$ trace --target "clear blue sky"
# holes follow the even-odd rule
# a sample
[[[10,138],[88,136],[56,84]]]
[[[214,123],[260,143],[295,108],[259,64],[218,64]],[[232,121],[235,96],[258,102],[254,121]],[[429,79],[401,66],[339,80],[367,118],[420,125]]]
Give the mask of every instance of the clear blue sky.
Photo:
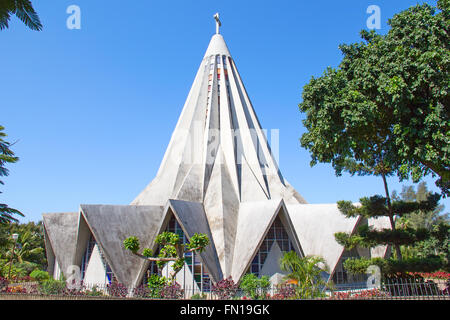
[[[332,203],[343,199],[357,201],[363,196],[383,193],[382,179],[371,177],[336,177],[331,165],[323,164],[310,168],[310,154],[300,146],[299,139],[304,130],[301,120],[305,117],[298,110],[303,86],[314,76],[320,76],[327,66],[336,67],[342,58],[338,44],[360,41],[359,31],[366,28],[368,5],[378,5],[381,10],[381,34],[387,31],[387,19],[418,2],[409,0],[289,1],[211,1],[199,0],[170,1],[42,0],[33,2],[45,28],[39,33],[28,29],[14,16],[9,29],[0,31],[0,124],[5,126],[9,141],[17,141],[13,148],[20,161],[8,166],[11,175],[5,178],[0,201],[20,210],[27,216],[19,221],[39,221],[43,212],[77,211],[79,204],[128,204],[155,176],[198,67],[215,28],[213,14],[219,11],[223,22],[221,30],[239,70],[263,128],[280,130],[280,168],[286,178],[309,203]],[[81,8],[81,30],[68,30],[66,8],[73,3]],[[403,184],[396,178],[390,178],[390,189],[400,191]],[[429,189],[437,190],[432,179],[427,177]],[[449,208],[449,199],[442,202]]]

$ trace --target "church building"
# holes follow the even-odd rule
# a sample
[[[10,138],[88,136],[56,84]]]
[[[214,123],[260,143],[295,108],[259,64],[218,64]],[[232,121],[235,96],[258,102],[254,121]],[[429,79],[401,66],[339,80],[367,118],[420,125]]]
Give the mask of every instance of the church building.
[[[150,274],[160,272],[153,263],[134,255],[123,248],[123,241],[130,236],[138,237],[142,246],[158,250],[154,238],[163,231],[171,231],[179,234],[186,241],[196,233],[205,233],[211,241],[202,253],[190,253],[184,267],[177,275],[177,282],[187,288],[203,291],[209,291],[212,284],[230,276],[237,284],[246,273],[253,273],[259,276],[267,275],[275,284],[280,278],[279,260],[285,251],[295,251],[299,256],[316,255],[323,257],[328,267],[327,278],[337,284],[350,280],[341,263],[349,257],[383,257],[387,251],[385,246],[372,249],[346,251],[334,238],[335,232],[354,232],[359,225],[368,224],[376,228],[389,226],[388,221],[383,219],[346,218],[338,209],[336,204],[309,204],[289,183],[279,169],[266,137],[229,49],[220,31],[220,20],[216,13],[216,32],[212,37],[204,55],[158,171],[148,186],[128,205],[98,205],[80,204],[78,212],[44,213],[43,218],[49,272],[56,278],[70,276],[75,266],[79,268],[83,283],[104,285],[115,281],[132,288],[144,283]]]

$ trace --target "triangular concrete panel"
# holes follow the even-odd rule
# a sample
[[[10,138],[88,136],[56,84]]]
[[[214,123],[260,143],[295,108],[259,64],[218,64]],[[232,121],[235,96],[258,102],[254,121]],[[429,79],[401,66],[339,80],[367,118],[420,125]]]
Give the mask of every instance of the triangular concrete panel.
[[[275,200],[241,203],[239,214],[236,236],[233,261],[232,278],[238,282],[246,270],[270,227],[282,205],[282,199]]]
[[[123,248],[123,241],[130,236],[135,236],[140,239],[141,247],[148,247],[154,240],[158,233],[160,224],[163,217],[163,207],[159,206],[137,206],[115,205],[81,205],[80,209],[105,258],[119,282],[129,286],[135,285],[147,261],[136,256]]]
[[[231,269],[233,257],[235,235],[237,226],[237,221],[239,209],[237,192],[234,188],[224,157],[222,150],[220,148],[214,165],[210,183],[207,190],[204,201],[204,206],[209,225],[211,230],[223,274],[226,279],[231,274]]]
[[[345,217],[339,210],[336,204],[298,204],[294,205],[286,204],[291,219],[305,255],[309,256],[313,255],[320,256],[324,258],[331,274],[332,275],[341,256],[344,251],[344,247],[337,243],[334,237],[334,233],[339,232],[353,232],[359,222],[360,218],[356,217],[350,218]]]
[[[178,200],[169,200],[169,206],[183,230],[189,240],[195,233],[202,233],[207,235],[210,240],[210,243],[200,255],[201,258],[208,270],[211,278],[216,282],[222,279],[222,269],[221,271],[219,260],[217,256],[214,242],[202,203],[198,203]],[[169,214],[168,209],[165,215]],[[166,216],[164,220],[168,220]]]
[[[263,187],[258,180],[255,175],[253,171],[250,167],[245,157],[242,157],[241,166],[241,187],[240,194],[241,202],[257,201],[268,200],[268,196],[265,192]]]
[[[261,159],[267,152],[262,152],[257,148],[267,148],[267,143],[256,143],[258,134],[262,129],[259,125],[259,123],[253,124],[249,116],[247,101],[249,100],[244,89],[239,82],[239,75],[233,61],[230,58],[229,72],[230,88],[234,99],[232,104],[234,113],[237,120],[237,127],[234,128],[240,137],[242,145],[241,153],[246,159],[247,163],[264,192],[268,196],[269,192],[266,188],[266,183],[264,177],[264,170],[261,169],[265,164],[265,159]],[[240,157],[236,160],[240,160]]]
[[[50,275],[54,274],[56,258],[55,254],[51,245],[51,243],[44,224],[44,240],[45,248],[47,263],[47,271]]]
[[[102,254],[98,244],[96,244],[93,249],[86,269],[84,278],[83,279],[83,283],[88,284],[107,284],[106,279],[106,270],[102,260]]]
[[[179,200],[188,201],[199,202],[203,201],[203,185],[202,181],[203,177],[203,166],[199,164],[192,165],[185,178],[181,185],[180,189],[177,193],[175,198]]]
[[[47,213],[43,214],[43,221],[46,233],[59,266],[64,275],[68,277],[67,271],[69,266],[74,265],[75,253],[76,252],[78,223],[79,217],[79,212],[70,212],[68,213]]]
[[[280,267],[280,260],[283,256],[283,253],[280,248],[277,242],[275,241],[274,241],[268,255],[262,268],[260,272],[259,276],[263,276],[266,275],[270,277],[275,274],[282,274],[283,272]]]
[[[368,220],[368,224],[369,228],[373,228],[375,230],[387,229],[391,229],[391,226],[390,221],[388,217],[380,217],[376,218],[369,218]],[[386,245],[381,245],[370,249],[370,253],[371,257],[388,258],[390,250],[390,246]]]
[[[77,245],[74,262],[74,264],[80,266],[81,269],[82,260],[88,244],[91,234],[92,234],[87,223],[86,222],[84,217],[81,213],[79,216],[78,228],[77,233],[77,241],[76,239]]]

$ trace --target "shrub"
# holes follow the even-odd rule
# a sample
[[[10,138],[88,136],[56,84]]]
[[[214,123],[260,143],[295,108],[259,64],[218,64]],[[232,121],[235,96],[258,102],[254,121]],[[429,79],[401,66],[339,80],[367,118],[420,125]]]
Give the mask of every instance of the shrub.
[[[259,279],[254,273],[250,273],[245,275],[242,279],[240,286],[244,293],[249,296],[253,299],[260,299],[265,297],[268,290],[271,284],[267,276],[263,276]]]
[[[428,256],[430,257],[423,258],[415,257],[407,259],[399,260],[391,258],[390,259],[374,258],[371,259],[363,257],[359,258],[350,258],[345,261],[343,265],[347,271],[353,274],[364,274],[370,265],[377,265],[381,270],[384,275],[394,275],[398,273],[420,273],[425,272],[429,273],[437,271],[443,267],[443,260],[438,256]]]
[[[24,288],[21,286],[14,286],[10,287],[7,287],[5,291],[3,292],[8,293],[27,293],[27,292],[26,288]]]
[[[450,273],[442,271],[436,271],[438,272],[427,273],[423,272],[419,273],[410,273],[410,275],[415,276],[424,277],[422,278],[440,279],[450,279]]]
[[[41,294],[48,295],[60,295],[65,293],[66,291],[66,282],[61,280],[48,279],[40,283],[39,291]]]
[[[428,273],[437,271],[443,267],[443,263],[442,259],[438,256],[430,256],[425,258],[421,258],[415,257],[398,261],[400,260],[389,259],[389,265],[391,273],[404,272],[426,272]]]
[[[226,300],[233,298],[236,295],[238,287],[234,282],[232,278],[230,276],[229,278],[221,280],[212,286],[212,292],[216,295],[217,295],[219,299]]]
[[[140,247],[139,240],[136,236],[131,236],[123,241],[124,248],[136,254]]]
[[[333,292],[332,297],[331,295],[330,299],[366,299],[377,298],[388,297],[390,296],[389,292],[382,291],[378,289],[374,288],[376,289],[361,290],[363,291],[353,292]]]
[[[272,299],[280,300],[278,299],[294,299],[296,295],[296,291],[294,286],[292,285],[280,285],[282,286],[278,286],[276,294],[275,293],[272,297]]]
[[[9,280],[8,279],[1,277],[0,278],[0,292],[3,292],[4,289],[5,291],[8,286],[9,282]]]
[[[107,291],[110,296],[117,297],[126,297],[128,294],[128,288],[123,284],[116,282],[112,282],[112,283],[107,285]]]
[[[192,301],[193,300],[205,300],[207,298],[206,295],[207,294],[203,294],[197,293],[191,296]]]
[[[32,271],[39,268],[39,265],[35,263],[29,262],[25,262],[21,263],[16,263],[15,266],[23,272],[18,276],[23,277],[28,276]]]
[[[161,291],[161,297],[165,299],[179,299],[183,298],[184,294],[184,291],[179,284],[175,282],[175,283],[168,285],[165,286]]]
[[[36,269],[35,270],[31,272],[30,277],[40,282],[51,279],[50,278],[50,276],[48,272]]]
[[[13,264],[10,269],[10,265],[11,264],[7,263],[2,266],[0,266],[0,276],[7,277],[10,275],[12,279],[13,278],[18,278],[26,276],[27,274],[26,270],[23,269],[14,264]]]
[[[148,287],[149,291],[148,293],[149,297],[154,298],[162,298],[161,293],[164,287],[168,285],[168,279],[165,278],[156,274],[153,274],[149,277],[148,282]]]
[[[95,285],[89,290],[85,290],[84,293],[86,296],[102,296],[105,294],[100,290],[98,289],[96,285]]]
[[[149,293],[150,291],[147,286],[143,284],[133,288],[132,291],[133,297],[138,298],[142,298],[149,297]]]
[[[12,278],[12,282],[20,283],[25,282],[31,282],[36,280],[29,276],[15,276],[13,277]]]

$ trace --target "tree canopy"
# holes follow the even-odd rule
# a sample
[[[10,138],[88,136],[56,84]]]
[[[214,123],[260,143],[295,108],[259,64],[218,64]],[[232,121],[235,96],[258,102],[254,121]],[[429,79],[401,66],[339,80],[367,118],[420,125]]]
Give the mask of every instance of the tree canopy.
[[[161,269],[169,262],[174,262],[171,266],[173,272],[171,272],[171,279],[174,280],[177,273],[183,268],[185,261],[185,254],[191,252],[202,252],[209,243],[209,239],[206,234],[196,233],[191,237],[188,243],[183,244],[178,234],[166,231],[161,233],[156,237],[155,242],[159,247],[159,253],[155,257],[153,250],[146,248],[142,249],[142,254],[138,253],[140,246],[139,239],[134,236],[129,237],[123,241],[124,248],[130,251],[135,255],[141,258],[156,262],[157,266]]]
[[[412,212],[397,219],[396,224],[401,228],[424,229],[429,233],[430,237],[411,246],[403,246],[402,249],[403,256],[407,258],[422,258],[433,255],[439,256],[449,268],[450,254],[450,220],[448,212],[443,212],[445,206],[439,205],[433,210],[417,210]],[[430,193],[425,182],[423,182],[417,185],[416,191],[413,186],[404,186],[399,196],[393,196],[393,198],[408,201],[419,202],[424,200]]]
[[[0,0],[0,30],[5,29],[9,27],[9,22],[12,15],[16,16],[30,29],[38,31],[42,30],[42,25],[38,15],[34,9],[32,4],[30,0]]]
[[[296,284],[295,293],[296,298],[303,299],[318,297],[323,295],[322,291],[326,283],[321,274],[324,271],[329,271],[324,259],[319,256],[311,256],[299,257],[295,251],[285,252],[280,261],[280,269],[288,273],[286,277],[288,279],[294,280]]]
[[[436,8],[427,4],[417,5],[399,13],[389,20],[390,29],[384,36],[371,31],[361,31],[362,42],[340,45],[343,58],[338,68],[328,68],[321,77],[311,79],[304,88],[299,109],[307,115],[303,122],[308,131],[301,136],[301,145],[311,152],[311,165],[330,162],[338,175],[345,171],[355,174],[396,175],[401,179],[412,178],[415,183],[428,173],[437,176],[436,184],[441,188],[443,194],[448,195],[450,182],[450,138],[449,85],[450,45],[449,28],[450,0],[439,0]]]
[[[6,164],[11,163],[16,163],[19,159],[10,148],[11,147],[11,143],[3,139],[7,136],[3,131],[4,127],[0,125],[0,177],[7,176],[9,175],[9,170],[6,168]],[[17,222],[18,220],[13,216],[14,214],[22,216],[24,215],[16,209],[10,208],[7,204],[0,203],[0,224],[11,222]],[[0,179],[0,184],[2,185],[5,183]]]
[[[440,198],[438,194],[429,192],[425,183],[420,183],[416,193],[413,187],[404,187],[399,197],[395,191],[392,197],[391,207],[395,223],[394,227],[375,230],[366,225],[362,225],[353,233],[339,232],[335,234],[336,241],[347,249],[358,247],[372,248],[381,245],[393,246],[396,250],[396,256],[387,259],[373,258],[350,259],[344,263],[344,267],[353,273],[364,273],[366,268],[372,264],[378,265],[385,273],[410,272],[426,272],[435,271],[441,268],[448,269],[450,232],[447,215],[439,215],[443,208],[438,203]],[[361,198],[360,205],[356,206],[345,200],[337,203],[341,212],[348,217],[361,216],[365,218],[376,218],[388,215],[387,199],[380,196],[376,196],[368,198]]]
[[[0,224],[0,277],[6,277],[8,274],[9,266],[10,262],[13,262],[12,275],[21,277],[29,275],[34,270],[45,270],[47,266],[47,262],[44,247],[45,247],[42,220],[37,223],[32,222],[24,223],[14,223]],[[11,237],[12,233],[17,233],[19,237],[15,242]],[[13,252],[13,246],[14,248],[14,255]]]

